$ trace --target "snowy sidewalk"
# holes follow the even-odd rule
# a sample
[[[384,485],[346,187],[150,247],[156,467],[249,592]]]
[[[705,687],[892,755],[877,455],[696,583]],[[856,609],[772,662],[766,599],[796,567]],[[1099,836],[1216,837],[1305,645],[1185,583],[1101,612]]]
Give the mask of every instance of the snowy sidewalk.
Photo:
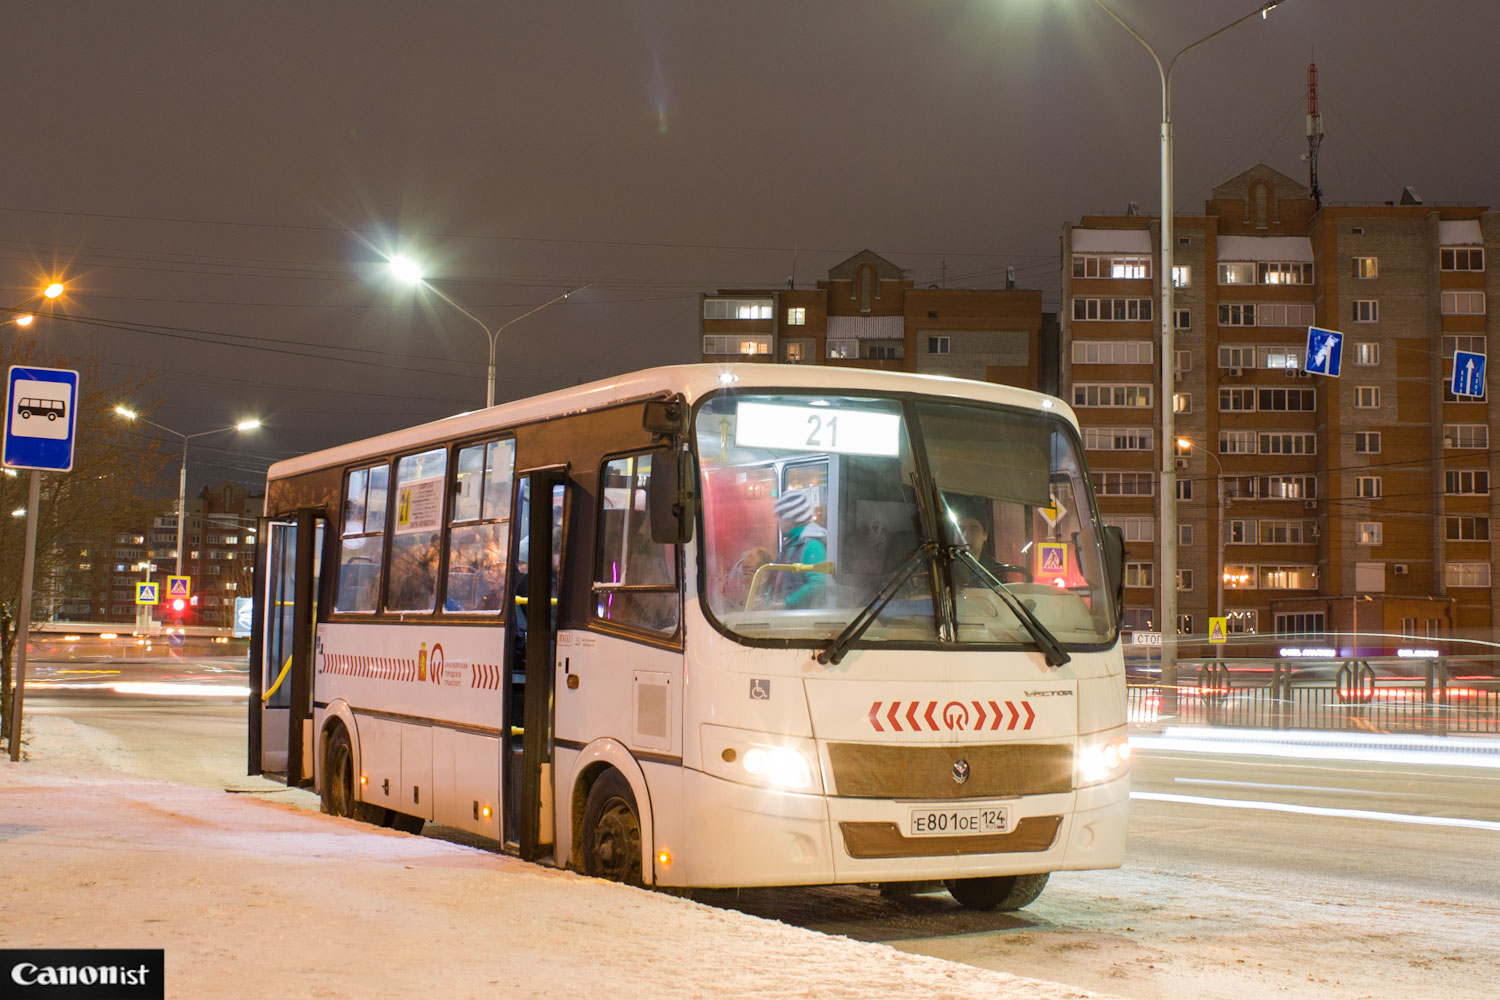
[[[23,764],[0,763],[0,946],[163,948],[169,997],[537,997],[663,1000],[670,998],[837,998],[841,1000],[1047,1000],[1101,996],[1054,984],[927,958],[544,868],[488,852],[324,816],[266,795],[237,794],[133,778],[109,767],[95,749],[95,731],[62,718],[35,717],[37,757]]]

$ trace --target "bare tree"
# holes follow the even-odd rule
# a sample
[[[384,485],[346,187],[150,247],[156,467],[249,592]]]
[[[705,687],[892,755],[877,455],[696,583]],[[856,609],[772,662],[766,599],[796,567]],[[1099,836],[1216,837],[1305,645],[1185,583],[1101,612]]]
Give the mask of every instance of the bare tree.
[[[49,605],[38,585],[52,577],[62,577],[63,562],[86,548],[98,559],[106,559],[115,532],[148,519],[158,503],[149,499],[170,456],[162,447],[141,440],[111,415],[114,401],[140,392],[148,380],[124,380],[106,384],[93,361],[45,356],[18,344],[0,346],[0,368],[15,365],[80,370],[79,399],[75,401],[76,420],[74,462],[71,472],[41,472],[32,608],[34,621]],[[0,736],[10,737],[14,653],[18,634],[26,519],[11,512],[26,512],[30,472],[0,474]]]

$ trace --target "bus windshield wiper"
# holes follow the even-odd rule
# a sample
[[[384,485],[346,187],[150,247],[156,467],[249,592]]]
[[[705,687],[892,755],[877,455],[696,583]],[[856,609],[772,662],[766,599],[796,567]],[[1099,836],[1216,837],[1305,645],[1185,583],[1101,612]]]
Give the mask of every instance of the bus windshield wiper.
[[[896,569],[886,584],[831,643],[817,654],[816,660],[821,664],[838,664],[846,654],[849,648],[874,622],[884,608],[901,588],[915,573],[922,563],[923,558],[935,555],[939,547],[930,541],[918,544],[902,565]]]
[[[1002,581],[983,566],[965,544],[949,548],[950,556],[956,557],[971,567],[979,578],[987,584],[1002,600],[1031,636],[1044,656],[1049,666],[1058,667],[1070,661],[1071,657],[1062,647],[1059,641],[1021,600]]]

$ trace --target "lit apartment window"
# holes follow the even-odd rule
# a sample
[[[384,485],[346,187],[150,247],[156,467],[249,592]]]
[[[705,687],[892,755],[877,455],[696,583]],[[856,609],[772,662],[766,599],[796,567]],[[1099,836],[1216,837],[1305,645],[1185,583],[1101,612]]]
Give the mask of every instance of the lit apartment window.
[[[806,307],[789,307],[787,311],[787,325],[792,326],[802,326],[806,324]]]
[[[1450,541],[1470,541],[1474,540],[1485,541],[1489,540],[1489,518],[1485,516],[1462,515],[1445,517],[1445,538]]]
[[[738,338],[736,354],[744,355],[766,355],[771,353],[771,337],[765,337]]]
[[[927,349],[929,354],[940,355],[946,355],[950,353],[950,338],[947,336],[929,336],[927,339]]]
[[[1354,453],[1359,454],[1377,454],[1381,452],[1381,432],[1355,432],[1354,437]]]
[[[1308,500],[1316,497],[1316,477],[1309,475],[1258,476],[1254,481],[1257,493],[1253,494],[1268,499]]]
[[[1229,634],[1256,634],[1258,627],[1258,611],[1254,609],[1229,609],[1224,612],[1227,619],[1228,630]]]
[[[1353,345],[1352,364],[1359,366],[1374,366],[1379,364],[1379,344],[1370,342],[1360,342]]]
[[[1256,567],[1250,564],[1225,564],[1223,571],[1223,581],[1226,589],[1255,589],[1257,580]]]
[[[1488,495],[1488,470],[1476,469],[1472,470],[1445,470],[1445,493],[1449,495]]]
[[[1440,266],[1442,271],[1484,271],[1484,252],[1482,248],[1441,248],[1440,253]]]
[[[1173,286],[1177,288],[1185,288],[1191,286],[1191,266],[1173,266],[1172,270]]]
[[[1259,353],[1261,361],[1260,367],[1271,369],[1297,369],[1301,367],[1302,355],[1299,349],[1287,348],[1260,348]]]
[[[1183,414],[1192,412],[1191,394],[1185,393],[1177,393],[1173,395],[1173,410],[1175,414]]]
[[[1355,408],[1378,408],[1380,404],[1380,391],[1378,386],[1356,386],[1355,391]]]
[[[1365,323],[1373,323],[1378,321],[1378,301],[1371,299],[1358,299],[1352,301],[1352,318],[1354,322]]]
[[[1366,545],[1382,545],[1383,529],[1382,522],[1359,522],[1357,531],[1359,544]]]
[[[1257,283],[1269,285],[1311,284],[1313,276],[1313,265],[1309,262],[1262,262],[1257,265]]]
[[[1378,257],[1353,257],[1353,276],[1357,279],[1375,279],[1378,275]]]
[[[1317,567],[1309,565],[1262,565],[1258,567],[1259,573],[1259,589],[1317,589]]]
[[[1150,257],[1132,256],[1115,256],[1083,254],[1074,254],[1072,260],[1073,278],[1105,278],[1134,279],[1149,278],[1151,274],[1151,261]]]
[[[785,349],[786,361],[790,363],[800,363],[804,361],[806,357],[806,344],[801,342],[793,342],[785,344]]]
[[[1485,292],[1475,290],[1443,290],[1441,294],[1441,314],[1446,315],[1483,315],[1485,311]]]
[[[1218,283],[1222,285],[1229,284],[1255,284],[1255,265],[1251,263],[1221,263],[1218,267]]]
[[[1177,569],[1177,591],[1191,591],[1193,588],[1193,571],[1190,569]]]
[[[707,320],[768,320],[772,318],[772,304],[770,300],[732,299],[704,299],[703,319]]]
[[[1488,426],[1484,424],[1445,424],[1443,434],[1445,449],[1488,449]]]
[[[1382,494],[1382,487],[1381,476],[1358,476],[1356,480],[1356,497],[1366,499],[1379,499]]]
[[[1491,584],[1491,568],[1489,562],[1445,562],[1444,572],[1446,586],[1451,588],[1462,587],[1488,588]]]
[[[851,338],[846,339],[828,339],[827,344],[827,357],[834,359],[859,358],[859,340]]]

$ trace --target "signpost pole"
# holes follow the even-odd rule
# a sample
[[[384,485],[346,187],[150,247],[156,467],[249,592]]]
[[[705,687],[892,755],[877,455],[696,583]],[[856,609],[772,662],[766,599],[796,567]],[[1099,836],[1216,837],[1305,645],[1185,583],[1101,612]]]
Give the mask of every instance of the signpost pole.
[[[15,666],[15,678],[13,686],[9,755],[11,761],[20,761],[23,708],[31,602],[40,490],[40,472],[32,469],[30,475],[25,544],[19,611]]]

